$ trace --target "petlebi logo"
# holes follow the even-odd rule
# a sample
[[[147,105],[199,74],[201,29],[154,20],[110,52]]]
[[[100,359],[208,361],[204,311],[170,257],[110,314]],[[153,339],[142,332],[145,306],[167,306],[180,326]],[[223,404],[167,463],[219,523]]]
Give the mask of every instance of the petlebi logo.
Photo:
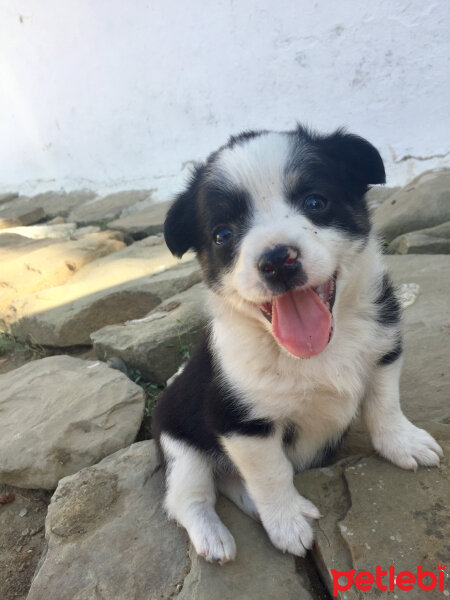
[[[436,590],[445,591],[445,565],[439,564],[436,572],[425,570],[420,564],[417,568],[416,572],[405,570],[397,573],[393,565],[389,566],[386,571],[379,565],[376,566],[375,573],[363,570],[358,572],[354,569],[347,571],[338,571],[334,569],[330,570],[333,586],[333,596],[337,597],[340,591],[344,592],[348,590],[353,586],[360,591],[370,591],[375,588],[381,591],[392,591],[396,590],[407,591],[417,588],[426,592]]]

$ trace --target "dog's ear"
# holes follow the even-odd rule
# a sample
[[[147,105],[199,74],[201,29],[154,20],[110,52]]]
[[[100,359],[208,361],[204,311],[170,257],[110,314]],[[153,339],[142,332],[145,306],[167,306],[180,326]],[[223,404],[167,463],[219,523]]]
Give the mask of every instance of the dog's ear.
[[[371,184],[382,184],[386,181],[384,165],[381,157],[377,149],[365,139],[356,135],[350,134],[342,130],[338,130],[333,134],[322,139],[324,150],[338,160],[348,173],[362,188],[366,188]]]
[[[197,197],[200,181],[203,171],[203,167],[197,167],[194,172],[186,189],[178,195],[168,212],[164,224],[164,236],[167,245],[172,254],[180,258],[191,248],[197,249],[198,232],[197,229]]]

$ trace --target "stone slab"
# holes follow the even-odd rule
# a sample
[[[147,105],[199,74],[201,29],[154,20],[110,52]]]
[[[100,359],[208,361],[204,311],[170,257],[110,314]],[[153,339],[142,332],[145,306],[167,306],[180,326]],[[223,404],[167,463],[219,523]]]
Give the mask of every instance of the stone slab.
[[[440,225],[417,231],[407,233],[397,237],[388,245],[390,249],[399,254],[450,254],[450,220]]]
[[[429,171],[422,174],[389,198],[375,210],[373,217],[375,226],[387,242],[402,234],[435,226],[450,220],[450,168],[439,172]]]
[[[20,487],[54,489],[60,479],[96,462],[119,449],[129,445],[135,438],[143,416],[145,396],[143,390],[120,372],[102,363],[60,355],[34,361],[0,376],[0,482]]]
[[[137,239],[150,235],[162,232],[164,222],[167,212],[173,202],[168,201],[166,202],[156,203],[141,211],[132,213],[115,220],[109,222],[108,227],[112,229],[117,229],[126,233]]]
[[[193,348],[203,334],[206,318],[203,310],[204,304],[204,284],[198,284],[166,300],[143,318],[103,328],[91,334],[91,339],[97,356],[103,360],[113,357],[117,357],[124,361],[127,367],[137,370],[150,381],[163,385],[177,370],[182,363],[187,360]]]
[[[31,341],[43,345],[65,347],[77,345],[90,345],[90,333],[105,326],[143,317],[164,300],[198,283],[201,278],[198,265],[191,260],[161,272],[132,279],[116,285],[112,284],[104,288],[89,292],[82,285],[62,286],[20,298],[10,305],[7,315],[7,325],[11,333],[21,341]]]

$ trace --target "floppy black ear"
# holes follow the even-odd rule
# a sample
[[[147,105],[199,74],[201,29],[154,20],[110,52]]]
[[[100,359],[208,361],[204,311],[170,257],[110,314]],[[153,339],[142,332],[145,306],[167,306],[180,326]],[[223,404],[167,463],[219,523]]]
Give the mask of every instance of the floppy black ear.
[[[346,133],[342,130],[338,130],[333,134],[323,139],[322,142],[327,152],[335,157],[343,165],[347,172],[362,188],[366,188],[369,184],[381,184],[386,182],[384,165],[381,157],[377,149],[365,139],[356,135]]]
[[[192,248],[196,249],[196,243],[198,238],[197,221],[197,200],[196,202],[201,175],[203,171],[203,167],[197,167],[193,174],[186,190],[177,196],[173,204],[167,214],[164,224],[164,235],[167,246],[174,256],[181,258],[185,252]]]

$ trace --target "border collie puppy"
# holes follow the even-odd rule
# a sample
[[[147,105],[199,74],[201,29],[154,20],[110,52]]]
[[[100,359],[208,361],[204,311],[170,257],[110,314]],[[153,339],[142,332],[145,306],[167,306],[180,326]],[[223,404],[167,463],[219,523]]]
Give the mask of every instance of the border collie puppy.
[[[369,185],[385,183],[385,170],[379,152],[366,140],[339,130],[330,135],[317,135],[301,126],[290,132],[252,131],[233,137],[196,170],[186,190],[178,196],[167,215],[164,232],[170,252],[180,257],[191,248],[196,252],[208,287],[210,322],[208,333],[182,372],[161,396],[154,413],[154,435],[165,463],[167,488],[165,504],[169,516],[185,527],[198,554],[210,561],[227,562],[236,557],[235,541],[214,510],[218,490],[251,516],[260,520],[275,547],[301,557],[313,543],[312,521],[321,517],[317,508],[298,493],[293,484],[293,473],[323,464],[361,409],[376,451],[403,469],[438,465],[442,449],[427,432],[414,426],[403,414],[399,400],[399,380],[402,362],[401,311],[377,246],[364,197]]]

